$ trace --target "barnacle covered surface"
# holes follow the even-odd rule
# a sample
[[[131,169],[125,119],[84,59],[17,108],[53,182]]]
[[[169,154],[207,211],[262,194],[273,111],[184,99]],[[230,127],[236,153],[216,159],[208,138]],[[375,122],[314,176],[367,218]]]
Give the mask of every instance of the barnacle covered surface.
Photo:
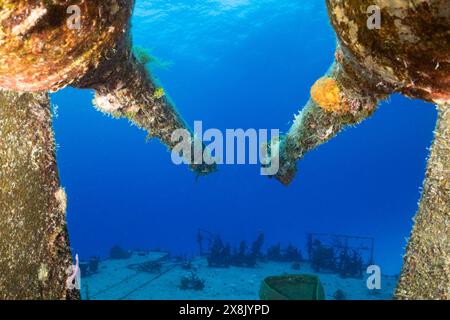
[[[66,291],[67,270],[72,263],[66,225],[66,198],[64,190],[60,186],[55,157],[55,144],[53,138],[49,100],[46,93],[19,93],[0,90],[0,294],[0,299],[54,299],[77,298],[77,292]]]
[[[435,134],[435,138],[429,157],[423,191],[418,213],[414,219],[415,224],[408,244],[401,275],[395,295],[399,299],[450,299],[450,106],[440,105],[439,110],[439,116]]]
[[[380,78],[384,85],[391,87],[393,91],[401,93],[408,96],[438,103],[449,103],[450,97],[450,2],[445,0],[326,0],[330,19],[342,46],[347,51],[346,58],[357,69],[367,71],[374,77]],[[380,29],[371,29],[367,27],[368,8],[375,5],[380,9],[381,17],[381,24]]]
[[[147,132],[149,138],[157,138],[162,142],[171,150],[180,142],[172,139],[172,135],[176,130],[181,129],[185,130],[191,138],[192,149],[194,149],[194,135],[183,119],[179,114],[171,101],[162,88],[157,85],[143,64],[138,61],[133,54],[127,51],[125,62],[107,72],[109,81],[98,85],[94,85],[95,93],[94,105],[101,111],[118,118],[126,118],[135,125]],[[192,157],[185,160],[188,160],[193,171],[198,175],[204,175],[216,171],[216,164],[209,165],[205,163],[201,164],[195,164]],[[205,151],[205,146],[202,144],[201,152]]]
[[[50,1],[20,0],[0,0],[0,88],[23,91],[56,90],[70,84],[81,77],[89,70],[96,67],[105,57],[118,40],[127,32],[129,19],[134,1],[130,0],[57,0]],[[76,5],[80,10],[80,29],[72,28],[70,18],[73,13],[67,9],[72,5]]]

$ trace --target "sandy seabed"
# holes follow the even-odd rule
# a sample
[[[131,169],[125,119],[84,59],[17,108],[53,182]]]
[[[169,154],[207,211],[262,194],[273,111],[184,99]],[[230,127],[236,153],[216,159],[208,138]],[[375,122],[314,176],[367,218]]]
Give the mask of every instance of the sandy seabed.
[[[307,262],[301,263],[300,270],[292,270],[292,263],[274,262],[261,262],[254,268],[231,267],[227,268],[209,268],[205,257],[197,257],[192,262],[192,268],[198,277],[205,281],[205,288],[200,291],[180,289],[180,281],[182,277],[190,275],[191,271],[183,269],[179,263],[169,260],[163,260],[161,274],[136,271],[127,266],[162,259],[165,253],[151,252],[144,255],[133,253],[131,258],[123,260],[102,260],[97,273],[82,278],[81,285],[83,299],[118,300],[253,300],[259,300],[259,291],[262,280],[269,276],[288,274],[317,274],[322,282],[327,300],[334,300],[333,294],[339,289],[344,292],[347,300],[384,300],[391,299],[396,285],[396,278],[391,276],[382,276],[381,290],[372,291],[367,288],[366,279],[341,278],[339,275],[327,273],[315,273]]]

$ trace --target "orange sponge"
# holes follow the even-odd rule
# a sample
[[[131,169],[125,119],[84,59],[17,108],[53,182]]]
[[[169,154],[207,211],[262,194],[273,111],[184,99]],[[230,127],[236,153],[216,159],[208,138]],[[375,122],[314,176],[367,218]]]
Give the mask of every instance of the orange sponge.
[[[335,79],[327,77],[322,77],[312,86],[311,91],[311,97],[315,103],[328,112],[345,113],[349,111],[348,105],[342,100],[342,96],[341,91]]]

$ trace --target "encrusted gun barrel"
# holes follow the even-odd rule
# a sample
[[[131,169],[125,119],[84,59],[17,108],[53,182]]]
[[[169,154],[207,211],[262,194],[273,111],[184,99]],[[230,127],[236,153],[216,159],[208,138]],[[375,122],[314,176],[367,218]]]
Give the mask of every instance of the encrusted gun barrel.
[[[450,121],[449,117],[450,91],[450,2],[446,0],[417,0],[405,1],[375,0],[344,1],[340,0],[327,0],[328,13],[338,38],[335,64],[327,75],[315,83],[311,90],[311,99],[296,119],[291,129],[281,142],[280,151],[281,170],[275,177],[287,186],[294,178],[296,167],[295,162],[312,149],[327,141],[348,125],[359,122],[373,112],[378,101],[392,93],[400,93],[406,96],[432,102],[438,105],[438,122],[430,157],[422,196],[395,296],[400,299],[450,299],[450,241],[448,237],[450,220],[450,188],[449,183],[450,153],[449,144]],[[373,24],[372,18],[379,21],[379,25]]]
[[[69,85],[97,90],[95,104],[105,112],[113,111],[114,115],[127,117],[140,127],[148,131],[149,135],[158,138],[171,149],[176,144],[170,140],[171,133],[178,129],[189,129],[161,88],[157,88],[143,65],[132,56],[131,51],[130,18],[133,10],[134,0],[25,1],[5,0],[0,3],[0,88],[21,91],[55,91]],[[215,164],[191,164],[192,169],[199,175],[207,174],[216,170]]]
[[[374,78],[381,78],[380,85],[409,97],[421,99],[438,104],[438,120],[424,184],[424,188],[411,237],[406,252],[402,272],[395,296],[399,299],[450,299],[450,241],[448,236],[450,219],[450,194],[449,179],[450,157],[449,140],[450,122],[449,118],[450,96],[450,6],[449,0],[409,1],[371,0],[350,1],[327,0],[328,11],[332,24],[345,51],[345,60],[362,72],[367,72]],[[369,24],[367,11],[380,17],[379,28],[368,28]]]
[[[361,121],[379,100],[394,92],[440,104],[450,104],[450,41],[447,33],[450,28],[450,4],[447,0],[413,1],[365,0],[354,2],[350,1],[326,0],[331,22],[338,36],[338,47],[335,54],[336,60],[330,72],[312,87],[310,100],[297,117],[287,136],[282,139],[280,149],[281,169],[275,177],[287,186],[295,176],[296,168],[295,161],[302,158],[307,152],[327,141],[348,125]],[[370,17],[367,12],[378,14],[382,22],[378,28],[370,28]]]
[[[146,66],[135,57],[129,45],[120,42],[108,59],[104,61],[95,70],[76,82],[74,86],[82,88],[90,88],[95,90],[94,104],[98,110],[116,118],[126,118],[138,127],[146,131],[149,138],[157,138],[171,150],[180,142],[172,138],[172,134],[182,128],[191,138],[191,154],[194,155],[196,141],[193,133],[178,112],[163,88],[156,84]],[[186,159],[193,171],[198,175],[206,175],[216,170],[215,163],[209,164],[205,162],[196,164],[193,157]],[[209,157],[208,151],[202,143],[202,147],[200,151]]]
[[[373,79],[367,80],[359,74],[357,79],[345,69],[342,59],[343,55],[339,47],[336,54],[336,61],[325,76],[316,81],[310,91],[311,97],[306,105],[295,118],[292,126],[286,135],[280,141],[280,168],[275,177],[285,185],[289,185],[294,178],[297,170],[296,162],[308,152],[336,136],[345,127],[357,124],[373,114],[377,107],[379,101],[387,96],[386,88],[378,85]]]

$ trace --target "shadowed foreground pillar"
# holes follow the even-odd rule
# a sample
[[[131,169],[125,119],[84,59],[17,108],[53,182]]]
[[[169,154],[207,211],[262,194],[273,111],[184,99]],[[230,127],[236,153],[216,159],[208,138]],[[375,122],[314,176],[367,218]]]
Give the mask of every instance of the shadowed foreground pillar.
[[[0,265],[0,299],[57,299],[78,298],[77,290],[67,290],[66,282],[69,275],[72,262],[68,238],[66,220],[66,194],[60,186],[55,157],[55,146],[52,129],[50,106],[48,95],[44,93],[19,93],[0,90]]]
[[[439,113],[435,136],[435,140],[431,149],[422,196],[411,237],[408,244],[401,275],[395,295],[397,299],[450,299],[450,175],[450,106],[441,106],[437,108]]]

